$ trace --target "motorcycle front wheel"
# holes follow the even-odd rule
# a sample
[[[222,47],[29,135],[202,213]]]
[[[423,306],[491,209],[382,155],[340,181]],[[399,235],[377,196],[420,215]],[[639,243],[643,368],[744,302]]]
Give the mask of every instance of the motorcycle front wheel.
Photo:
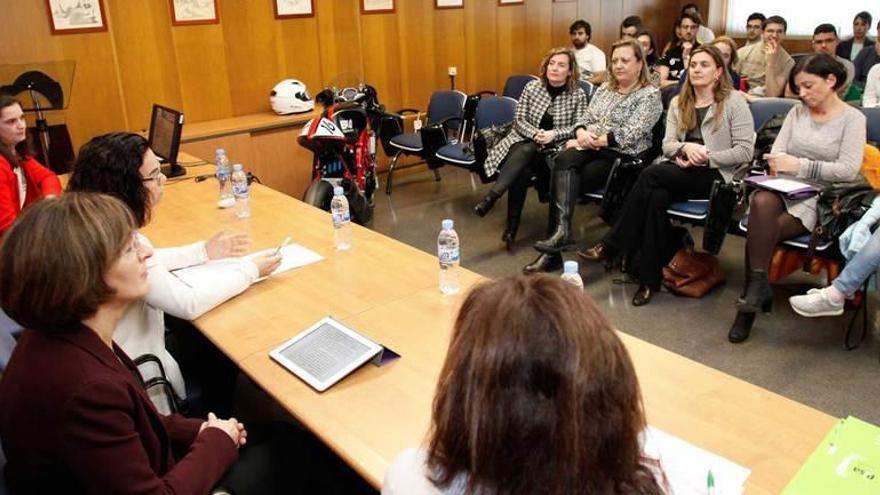
[[[310,184],[303,197],[304,202],[325,211],[330,211],[330,205],[333,195],[333,187],[329,182],[318,179]]]

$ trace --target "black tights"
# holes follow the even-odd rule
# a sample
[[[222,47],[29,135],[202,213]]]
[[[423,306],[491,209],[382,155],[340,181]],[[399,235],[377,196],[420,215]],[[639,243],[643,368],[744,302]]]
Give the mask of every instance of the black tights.
[[[768,270],[774,249],[779,241],[789,239],[806,231],[800,220],[787,212],[784,202],[778,194],[767,191],[758,191],[751,196],[750,203],[749,220],[746,245],[746,275],[753,269],[762,270]]]

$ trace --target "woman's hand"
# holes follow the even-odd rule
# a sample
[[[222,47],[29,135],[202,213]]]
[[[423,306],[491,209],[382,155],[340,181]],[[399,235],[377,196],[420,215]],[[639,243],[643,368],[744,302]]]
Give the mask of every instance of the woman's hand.
[[[246,253],[251,243],[250,237],[244,233],[232,233],[221,231],[216,233],[210,238],[206,242],[205,248],[209,259],[216,259],[240,256]]]
[[[675,161],[678,166],[683,169],[688,168],[692,166],[692,163],[685,157],[681,155],[677,155],[675,158]]]
[[[777,154],[765,154],[763,158],[767,160],[772,175],[775,175],[779,173],[797,174],[801,167],[800,160],[796,157],[783,153]]]
[[[591,149],[590,144],[589,137],[591,134],[583,128],[578,128],[576,131],[576,140],[579,148],[584,149]]]
[[[592,142],[594,149],[606,148],[608,145],[608,133],[601,135],[594,135]]]
[[[206,428],[217,428],[227,434],[234,443],[237,448],[246,444],[247,432],[243,423],[238,422],[235,418],[224,420],[217,418],[214,413],[209,413],[207,421],[203,422],[200,428],[199,433],[203,432]]]
[[[282,259],[281,254],[273,255],[269,255],[261,256],[254,259],[253,260],[257,267],[260,278],[268,276],[280,266]]]
[[[533,139],[536,143],[542,145],[546,145],[552,143],[555,139],[555,131],[551,130],[547,130],[539,129],[535,135]]]
[[[566,141],[565,145],[565,149],[579,149],[580,145],[576,139],[570,139]]]
[[[708,162],[709,158],[709,152],[705,146],[694,143],[687,143],[682,147],[682,152],[686,157],[687,161],[689,161],[691,165],[702,165]]]

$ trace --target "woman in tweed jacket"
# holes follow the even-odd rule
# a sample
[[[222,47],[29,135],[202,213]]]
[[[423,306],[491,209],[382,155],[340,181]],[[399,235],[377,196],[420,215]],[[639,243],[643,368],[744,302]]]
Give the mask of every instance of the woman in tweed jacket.
[[[682,92],[672,100],[667,118],[663,149],[664,161],[647,167],[640,175],[613,226],[599,245],[579,254],[587,260],[596,261],[614,253],[640,252],[638,272],[639,288],[633,298],[633,306],[646,305],[660,286],[662,279],[662,267],[666,265],[680,246],[672,237],[667,211],[670,203],[690,199],[708,198],[715,180],[731,181],[735,172],[750,161],[753,155],[753,120],[745,97],[733,88],[721,52],[713,44],[694,48]]]
[[[572,216],[580,190],[590,191],[600,189],[605,185],[614,161],[622,155],[637,156],[645,154],[652,145],[652,129],[662,113],[662,106],[659,91],[650,82],[642,48],[637,40],[621,40],[612,45],[610,79],[597,90],[584,117],[577,126],[576,137],[566,144],[566,149],[557,155],[552,180],[553,197],[550,203],[550,237],[534,246],[543,254],[523,269],[525,273],[556,270],[562,265],[561,251],[573,248],[575,244],[570,234]]]
[[[485,216],[499,198],[509,189],[507,223],[502,239],[510,250],[515,238],[526,197],[529,180],[536,173],[545,177],[550,175],[543,156],[547,152],[551,152],[574,135],[575,127],[587,108],[587,97],[577,82],[579,72],[574,54],[570,48],[555,48],[550,51],[541,63],[541,78],[526,85],[517,105],[513,127],[506,137],[490,150],[484,166],[487,176],[499,175],[488,193],[474,209],[475,213],[481,217]]]

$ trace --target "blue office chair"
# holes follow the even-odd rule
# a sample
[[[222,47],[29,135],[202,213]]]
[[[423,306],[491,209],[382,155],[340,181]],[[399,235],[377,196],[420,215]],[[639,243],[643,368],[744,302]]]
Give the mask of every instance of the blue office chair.
[[[476,108],[475,119],[475,127],[477,131],[496,125],[506,124],[513,121],[517,102],[514,98],[503,96],[489,96],[480,99]],[[484,183],[489,180],[482,169],[482,164],[478,163],[473,146],[462,142],[445,144],[436,153],[436,157],[446,163],[462,167],[479,174]]]
[[[771,117],[777,114],[786,114],[799,101],[794,99],[780,98],[761,98],[754,101],[750,104],[750,109],[753,117],[754,127],[757,132]]]
[[[860,109],[866,117],[866,121],[867,141],[875,143],[880,143],[880,108],[860,108]]]
[[[587,102],[589,103],[594,93],[596,88],[594,84],[588,81],[579,80],[579,84],[581,88],[585,93],[587,97]]]
[[[501,95],[517,100],[519,99],[526,85],[530,82],[539,79],[537,76],[531,75],[511,75],[506,81]]]
[[[0,444],[0,495],[12,495],[12,491],[11,491],[5,481],[4,471],[6,462],[5,454],[2,448],[2,444]]]
[[[427,161],[433,160],[437,149],[445,143],[445,138],[451,128],[452,122],[461,124],[464,105],[467,97],[463,92],[454,90],[436,91],[431,97],[428,107],[426,121],[422,129],[418,132],[398,134],[390,139],[389,144],[391,149],[395,154],[389,166],[386,187],[386,194],[391,194],[393,175],[394,170],[401,155],[416,155]],[[401,109],[397,114],[420,113],[417,109]],[[438,125],[441,131],[439,138],[442,142],[436,142]],[[430,142],[425,143],[423,139],[425,135],[430,136]],[[435,177],[439,181],[439,173],[435,170]]]

